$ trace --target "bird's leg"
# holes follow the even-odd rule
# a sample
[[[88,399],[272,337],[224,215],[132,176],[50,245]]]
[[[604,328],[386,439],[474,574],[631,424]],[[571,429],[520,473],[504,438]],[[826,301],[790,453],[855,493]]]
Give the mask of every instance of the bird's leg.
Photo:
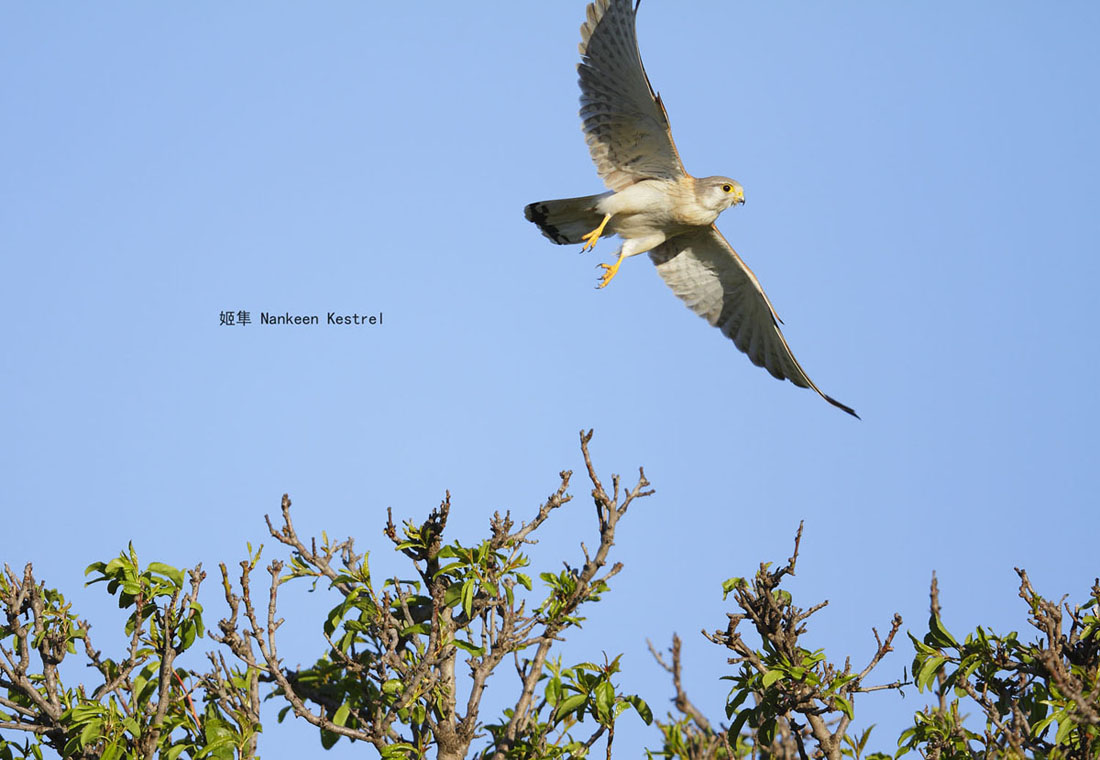
[[[608,222],[611,218],[612,214],[605,214],[600,224],[592,231],[582,236],[585,243],[581,251],[582,253],[593,248],[601,236]]]
[[[600,289],[606,287],[616,274],[625,256],[624,252],[620,251],[617,261],[613,264],[599,264],[599,266],[605,270],[603,274],[600,282],[597,288]]]

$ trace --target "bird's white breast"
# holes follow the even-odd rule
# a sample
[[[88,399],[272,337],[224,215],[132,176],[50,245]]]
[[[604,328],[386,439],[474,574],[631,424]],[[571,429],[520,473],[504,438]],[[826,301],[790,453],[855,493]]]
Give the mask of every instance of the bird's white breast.
[[[602,199],[596,207],[600,213],[613,215],[610,225],[616,233],[625,238],[637,237],[659,231],[670,237],[697,226],[706,226],[714,222],[719,213],[713,209],[704,207],[697,201],[693,178],[685,177],[678,180],[653,179],[641,181]]]

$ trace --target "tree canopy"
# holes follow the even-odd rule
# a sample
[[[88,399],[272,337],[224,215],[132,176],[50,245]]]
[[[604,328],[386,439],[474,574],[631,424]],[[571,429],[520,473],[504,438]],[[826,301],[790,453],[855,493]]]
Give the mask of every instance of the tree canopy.
[[[703,636],[729,652],[727,704],[698,707],[683,688],[682,639],[674,633],[667,653],[650,644],[653,657],[670,674],[673,712],[655,716],[649,702],[669,695],[625,694],[617,683],[619,655],[567,663],[555,647],[597,607],[624,566],[612,558],[617,526],[634,503],[653,494],[643,470],[629,487],[615,474],[606,488],[591,461],[591,432],[581,434],[581,453],[595,515],[590,541],[557,569],[534,569],[526,550],[541,527],[572,499],[573,472],[561,471],[557,487],[525,522],[494,512],[484,538],[470,546],[447,538],[450,494],[421,521],[387,519],[384,534],[412,568],[408,578],[372,576],[368,552],[357,552],[353,539],[302,538],[293,525],[290,497],[283,495],[279,521],[266,520],[278,557],[264,562],[265,547],[250,547],[237,572],[219,565],[222,618],[208,628],[203,567],[183,570],[155,561],[143,565],[134,546],[87,567],[88,584],[103,584],[125,615],[120,637],[102,642],[58,590],[37,579],[30,563],[20,573],[5,565],[0,590],[0,758],[253,758],[262,750],[261,700],[282,702],[278,720],[295,719],[315,726],[324,749],[343,739],[369,745],[368,755],[389,758],[489,759],[613,757],[616,728],[625,712],[640,719],[619,731],[653,725],[650,758],[888,758],[910,754],[946,760],[995,757],[1091,759],[1100,754],[1100,580],[1079,604],[1040,596],[1023,569],[1017,570],[1027,632],[996,633],[981,626],[959,639],[946,628],[933,575],[926,633],[902,636],[902,617],[886,613],[873,656],[863,664],[803,644],[810,619],[828,603],[797,601],[782,583],[796,572],[803,529],[798,525],[791,556],[783,563],[763,562],[749,575],[715,583],[715,618],[728,606],[723,625]],[[279,655],[278,632],[288,612],[280,592],[290,583],[327,588],[338,601],[317,625],[318,655],[307,667],[290,668]],[[909,689],[930,697],[899,737],[883,737],[857,722],[857,705],[863,693]],[[488,683],[514,684],[506,709],[488,715],[482,700]],[[205,671],[178,666],[177,657],[207,640]],[[87,666],[90,676],[74,682],[74,661]],[[892,678],[874,678],[885,667],[897,671]]]

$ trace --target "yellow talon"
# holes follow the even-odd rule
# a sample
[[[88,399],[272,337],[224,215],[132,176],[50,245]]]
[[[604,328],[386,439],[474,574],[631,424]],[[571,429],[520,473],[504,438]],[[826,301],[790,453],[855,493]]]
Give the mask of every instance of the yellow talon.
[[[597,288],[600,289],[606,287],[616,274],[624,258],[621,252],[618,260],[613,264],[599,264],[605,271]]]
[[[582,253],[593,248],[596,244],[601,236],[612,215],[608,214],[603,217],[598,227],[594,230],[582,236],[585,243],[581,251]]]

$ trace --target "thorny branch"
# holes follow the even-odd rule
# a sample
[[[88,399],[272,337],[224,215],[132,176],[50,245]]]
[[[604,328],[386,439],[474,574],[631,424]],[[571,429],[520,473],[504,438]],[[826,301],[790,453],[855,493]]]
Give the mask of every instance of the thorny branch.
[[[5,627],[14,636],[15,644],[11,650],[0,643],[0,688],[19,694],[29,702],[31,707],[4,697],[0,704],[15,713],[19,720],[0,723],[0,728],[17,730],[46,735],[50,744],[56,748],[63,746],[65,737],[60,721],[64,708],[61,703],[57,668],[66,656],[67,640],[58,628],[48,629],[45,587],[34,580],[32,565],[28,563],[20,576],[5,564],[3,582],[0,586],[0,597],[5,613]],[[31,652],[37,653],[42,668],[41,689],[36,682],[40,679],[31,672]],[[23,618],[28,612],[31,620],[24,622]]]
[[[624,494],[621,505],[619,501],[620,481],[618,474],[612,477],[613,495],[609,496],[596,473],[592,463],[588,446],[593,432],[581,433],[581,447],[586,468],[593,487],[591,492],[600,530],[600,543],[594,556],[584,549],[586,562],[577,574],[577,582],[572,596],[564,602],[560,614],[551,619],[540,620],[542,631],[529,642],[537,644],[537,648],[523,678],[523,689],[493,760],[502,760],[521,731],[527,726],[532,698],[550,649],[559,632],[568,624],[568,617],[591,593],[594,587],[601,584],[621,570],[621,563],[616,563],[601,578],[596,575],[605,566],[607,556],[614,543],[614,532],[617,524],[634,500],[652,494],[653,490],[646,490],[649,484],[641,467],[636,485]]]
[[[1096,662],[1100,650],[1100,638],[1094,628],[1090,633],[1088,624],[1083,622],[1080,608],[1071,608],[1066,604],[1047,600],[1036,593],[1025,570],[1016,567],[1020,580],[1019,595],[1031,608],[1030,622],[1046,637],[1040,644],[1038,657],[1050,679],[1074,704],[1076,721],[1092,725],[1100,725],[1100,695],[1087,696],[1085,682],[1066,665],[1070,663]],[[1070,631],[1063,631],[1063,606],[1070,619]],[[1100,580],[1096,580],[1092,592],[1093,599],[1100,599]]]
[[[569,592],[531,611],[514,597],[515,569],[524,565],[523,547],[534,542],[532,535],[559,508],[570,502],[571,471],[561,471],[559,486],[540,506],[531,520],[516,527],[508,513],[491,517],[487,558],[473,589],[459,585],[453,569],[463,547],[443,545],[443,537],[451,507],[450,493],[422,524],[407,523],[399,529],[390,512],[384,531],[398,550],[415,564],[420,583],[391,579],[380,593],[371,584],[365,558],[355,552],[351,539],[335,542],[302,541],[290,517],[290,498],[283,496],[280,527],[267,520],[271,536],[291,550],[291,562],[271,561],[265,611],[254,597],[256,557],[240,564],[239,592],[233,589],[223,567],[223,584],[231,615],[219,623],[220,638],[249,671],[273,681],[296,715],[330,733],[372,743],[378,749],[403,741],[421,750],[434,741],[440,760],[464,758],[477,732],[480,704],[488,679],[506,655],[515,657],[522,684],[520,695],[497,740],[493,758],[502,759],[531,726],[534,695],[551,647],[564,629],[577,624],[576,609],[604,589],[608,580],[621,570],[621,564],[607,565],[617,524],[634,500],[652,494],[642,469],[635,487],[624,491],[614,475],[610,495],[596,474],[588,447],[593,433],[581,433],[581,447],[598,523],[599,543],[591,553],[582,543],[583,563],[577,569],[567,567]],[[334,713],[344,697],[331,695],[304,671],[287,670],[279,656],[275,633],[284,621],[277,616],[279,587],[295,577],[323,578],[347,600],[370,612],[367,629],[350,649],[328,636],[330,666],[316,665],[344,671],[356,680],[359,697],[345,701],[349,714],[338,722]],[[459,655],[456,638],[470,636],[464,660],[470,672],[469,695],[461,707],[457,703],[456,663]],[[532,652],[529,660],[519,662],[519,651]],[[596,730],[588,746],[606,732]],[[454,603],[460,590],[464,598],[461,604]]]
[[[709,639],[732,650],[737,655],[729,660],[731,665],[743,665],[763,676],[771,670],[769,650],[776,653],[776,662],[800,664],[810,652],[800,646],[800,639],[806,631],[806,621],[829,603],[825,601],[804,610],[794,605],[789,594],[778,589],[785,576],[795,574],[803,528],[801,522],[795,537],[793,552],[786,564],[772,570],[763,562],[752,580],[742,579],[731,589],[740,613],[728,613],[729,623],[726,630],[703,634]],[[843,741],[850,722],[850,704],[856,693],[901,688],[901,681],[879,686],[863,687],[862,682],[893,647],[893,641],[903,623],[900,615],[895,614],[889,631],[883,640],[875,629],[876,649],[867,665],[856,673],[847,659],[842,669],[825,661],[813,665],[818,679],[780,678],[772,682],[775,704],[768,702],[768,713],[774,717],[781,733],[785,723],[789,727],[801,755],[805,755],[803,728],[794,716],[804,720],[821,753],[830,760],[840,760]],[[753,648],[744,639],[737,628],[746,619],[751,623],[764,645],[764,653]],[[839,716],[832,731],[826,716],[831,713]],[[755,698],[760,705],[764,695],[758,691]]]
[[[713,734],[710,722],[700,710],[692,703],[682,685],[682,670],[681,657],[682,643],[680,638],[677,634],[673,634],[672,648],[670,648],[671,664],[667,663],[651,642],[647,639],[647,645],[652,655],[661,667],[667,671],[672,677],[675,694],[673,701],[676,708],[681,712],[691,718],[700,730],[708,734]]]
[[[983,745],[985,754],[1018,758],[1047,756],[1076,760],[1093,759],[1100,748],[1100,692],[1095,678],[1100,669],[1100,627],[1096,612],[1100,605],[1100,580],[1094,583],[1089,601],[1082,608],[1046,599],[1036,592],[1025,570],[1016,568],[1020,579],[1019,594],[1030,610],[1029,623],[1041,634],[1037,641],[1027,644],[1014,632],[1002,636],[980,628],[960,643],[948,633],[942,622],[938,583],[933,574],[930,591],[931,630],[922,643],[918,642],[914,670],[926,684],[934,667],[938,705],[924,709],[915,729],[910,731],[909,746],[918,748],[926,757],[936,757],[953,750],[970,751],[973,741]],[[959,707],[961,693],[966,695],[979,707],[987,722],[981,735],[968,729]]]
[[[648,649],[659,665],[671,675],[675,694],[672,701],[678,711],[689,719],[690,723],[684,724],[683,729],[686,756],[692,760],[703,760],[722,756],[724,749],[730,758],[734,755],[729,749],[727,731],[729,727],[721,726],[719,730],[715,730],[702,711],[695,706],[688,696],[683,686],[681,653],[682,643],[679,635],[673,634],[672,646],[669,651],[671,656],[670,661],[666,661],[651,642],[647,640]]]
[[[198,715],[174,663],[178,654],[189,645],[180,639],[181,627],[198,614],[198,591],[205,576],[200,565],[189,571],[189,584],[181,584],[163,595],[163,601],[146,598],[144,580],[135,584],[124,606],[131,609],[127,654],[119,661],[104,657],[93,644],[90,623],[75,616],[61,595],[35,580],[30,563],[19,576],[5,565],[0,581],[0,601],[5,615],[0,630],[14,641],[11,649],[0,642],[0,688],[7,694],[0,697],[0,705],[13,719],[0,721],[0,728],[38,735],[45,744],[67,757],[99,758],[107,741],[126,748],[134,757],[151,758],[172,739],[164,735],[177,718],[169,715],[182,704],[187,704],[195,731],[201,731]],[[77,651],[76,639],[83,639],[83,651],[89,665],[104,679],[95,689],[82,684],[73,689],[65,687],[60,677],[60,667],[68,653]],[[155,698],[138,699],[135,683],[152,658],[156,666],[153,681]],[[102,732],[89,730],[98,726],[77,720],[74,708],[103,709]],[[126,721],[110,735],[106,727],[122,722]]]

